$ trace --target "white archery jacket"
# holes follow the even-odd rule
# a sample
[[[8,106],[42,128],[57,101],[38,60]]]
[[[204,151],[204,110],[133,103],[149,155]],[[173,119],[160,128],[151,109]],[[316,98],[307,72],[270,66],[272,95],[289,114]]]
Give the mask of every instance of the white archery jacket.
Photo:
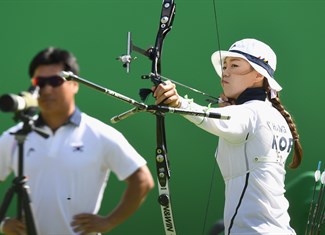
[[[287,211],[289,204],[284,194],[285,193],[284,182],[286,172],[285,169],[285,163],[293,146],[293,139],[288,124],[284,118],[272,105],[270,101],[251,100],[239,105],[233,105],[224,107],[208,109],[197,104],[188,99],[182,99],[182,103],[181,108],[194,111],[205,111],[218,113],[231,116],[229,120],[225,120],[195,116],[186,115],[185,118],[189,120],[204,130],[220,137],[216,155],[216,159],[225,183],[225,199],[224,212],[225,234],[238,235],[248,235],[261,234],[265,235],[286,234],[291,235],[296,233],[289,225],[290,219]]]

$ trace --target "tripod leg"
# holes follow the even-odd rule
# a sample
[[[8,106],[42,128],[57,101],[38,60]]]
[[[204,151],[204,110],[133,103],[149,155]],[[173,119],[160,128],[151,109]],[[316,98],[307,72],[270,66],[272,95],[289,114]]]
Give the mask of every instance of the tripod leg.
[[[5,196],[2,205],[1,203],[0,214],[0,223],[5,217],[5,215],[10,204],[14,195],[15,190],[16,192],[16,187],[14,186],[12,186],[7,192]]]
[[[37,229],[36,231],[35,221],[33,217],[32,209],[31,204],[31,200],[30,200],[26,184],[21,190],[22,201],[22,205],[25,213],[25,216],[24,216],[28,235],[37,235]]]

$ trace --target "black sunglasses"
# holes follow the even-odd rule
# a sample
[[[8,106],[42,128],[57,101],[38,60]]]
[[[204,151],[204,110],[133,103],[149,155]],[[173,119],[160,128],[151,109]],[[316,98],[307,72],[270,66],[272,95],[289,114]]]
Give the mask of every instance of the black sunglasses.
[[[60,76],[56,75],[52,76],[46,77],[40,77],[42,76],[32,78],[32,85],[35,86],[39,86],[41,88],[45,87],[47,84],[53,87],[57,87],[62,85],[66,80]]]

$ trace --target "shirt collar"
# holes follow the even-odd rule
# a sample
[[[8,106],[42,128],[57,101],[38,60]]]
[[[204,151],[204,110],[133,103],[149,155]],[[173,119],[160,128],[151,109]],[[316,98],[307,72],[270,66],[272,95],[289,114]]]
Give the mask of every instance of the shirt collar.
[[[242,104],[248,101],[252,100],[256,100],[265,101],[266,99],[266,90],[263,88],[248,88],[243,92],[242,92],[236,100],[235,102],[237,105]]]
[[[81,112],[77,106],[74,111],[70,117],[68,119],[64,125],[73,124],[71,125],[79,126],[81,121]],[[41,113],[40,112],[36,121],[35,120],[35,125],[38,127],[46,125],[46,124],[43,118]]]

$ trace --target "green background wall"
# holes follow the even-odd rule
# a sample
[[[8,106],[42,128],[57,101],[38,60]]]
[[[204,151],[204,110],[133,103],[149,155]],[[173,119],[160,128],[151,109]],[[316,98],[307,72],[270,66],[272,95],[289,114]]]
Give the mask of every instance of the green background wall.
[[[310,171],[314,171],[318,161],[324,159],[322,148],[324,127],[321,99],[325,85],[323,71],[324,67],[325,35],[322,25],[325,21],[325,0],[216,0],[216,8],[220,37],[218,42],[212,0],[176,0],[176,15],[173,28],[165,40],[162,58],[162,71],[165,76],[203,91],[218,96],[221,91],[218,79],[210,62],[210,55],[220,47],[227,50],[234,41],[248,37],[257,38],[271,45],[279,57],[276,78],[283,87],[281,97],[284,104],[296,120],[305,154],[301,169],[287,171],[287,195],[290,202],[290,211],[292,218],[292,226],[296,228],[298,234],[302,234],[307,220],[308,205],[313,183],[313,177],[303,177]],[[126,33],[131,30],[133,41],[137,46],[147,49],[154,44],[161,10],[162,1],[158,0],[26,0],[0,0],[0,94],[9,93],[17,93],[26,89],[30,85],[27,72],[29,61],[36,52],[48,46],[56,46],[71,50],[78,58],[81,68],[81,76],[93,82],[137,100],[139,89],[151,87],[151,81],[141,80],[139,76],[150,73],[151,63],[147,58],[134,54],[138,59],[132,63],[131,73],[127,75],[121,64],[114,59],[126,51]],[[175,219],[177,234],[187,235],[208,234],[209,229],[216,220],[222,217],[224,184],[214,160],[214,154],[217,143],[217,137],[200,130],[177,114],[166,114],[166,124],[168,151],[172,172],[171,187],[172,205]],[[110,118],[132,108],[132,106],[82,85],[76,100],[82,110],[120,130],[146,159],[154,177],[155,173],[154,151],[156,146],[155,137],[155,117],[148,113],[140,113],[116,124],[110,124]],[[164,234],[156,187],[150,194],[141,209],[124,224],[109,234],[115,235],[160,235]],[[103,214],[111,209],[118,201],[124,186],[112,175],[106,192],[101,212]],[[0,113],[0,133],[14,124],[11,113]],[[205,98],[179,87],[179,92],[183,95],[187,94],[195,99],[198,103],[205,104]],[[10,178],[0,185],[1,199],[11,183]],[[13,205],[8,212],[9,215],[16,215]],[[152,104],[154,99],[150,98],[147,103]]]

